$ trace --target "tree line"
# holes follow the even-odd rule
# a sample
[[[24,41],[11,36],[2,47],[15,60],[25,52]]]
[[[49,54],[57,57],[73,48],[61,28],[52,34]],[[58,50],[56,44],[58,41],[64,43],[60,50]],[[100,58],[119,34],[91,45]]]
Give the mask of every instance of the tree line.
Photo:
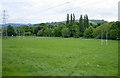
[[[73,14],[67,14],[66,22],[65,23],[61,23],[56,25],[48,25],[44,23],[41,23],[37,26],[29,26],[25,25],[17,28],[12,27],[14,26],[8,25],[7,27],[7,31],[5,28],[3,31],[3,36],[31,36],[36,36],[53,37],[65,37],[65,38],[69,37],[73,37],[77,38],[81,37],[88,38],[94,38],[111,39],[119,39],[119,35],[120,29],[119,31],[120,22],[116,21],[117,22],[111,22],[103,21],[99,23],[95,24],[89,22],[88,16],[87,14],[83,16],[84,15],[80,15],[79,20],[80,21],[76,21],[74,12]]]

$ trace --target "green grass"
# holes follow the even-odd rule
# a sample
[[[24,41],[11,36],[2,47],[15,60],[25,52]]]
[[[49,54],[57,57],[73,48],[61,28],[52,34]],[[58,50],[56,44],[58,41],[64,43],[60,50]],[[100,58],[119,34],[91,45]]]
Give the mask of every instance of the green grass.
[[[108,40],[106,45],[105,41],[102,46],[101,44],[101,40],[99,39],[88,39],[72,38],[68,38],[48,37],[10,37],[8,38],[4,38],[3,41],[3,75],[6,76],[114,76],[118,75],[118,66],[117,68],[118,62],[118,48],[117,41],[113,40]]]
[[[0,78],[2,75],[2,39],[0,37]]]

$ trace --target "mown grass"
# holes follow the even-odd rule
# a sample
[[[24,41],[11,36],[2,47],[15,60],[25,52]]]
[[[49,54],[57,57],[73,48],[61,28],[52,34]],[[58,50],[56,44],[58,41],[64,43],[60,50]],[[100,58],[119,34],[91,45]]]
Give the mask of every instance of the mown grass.
[[[0,36],[0,78],[2,75],[2,38]]]
[[[101,40],[99,39],[89,39],[71,38],[67,38],[47,37],[10,37],[8,38],[4,38],[3,41],[3,76],[114,76],[118,75],[118,48],[117,41],[113,40],[108,40],[106,46],[105,40],[102,46],[101,44]]]

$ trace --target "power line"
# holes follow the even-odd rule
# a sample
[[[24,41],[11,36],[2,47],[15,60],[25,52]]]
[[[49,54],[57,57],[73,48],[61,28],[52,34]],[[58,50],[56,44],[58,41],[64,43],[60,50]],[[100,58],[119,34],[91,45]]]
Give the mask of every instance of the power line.
[[[77,1],[75,0],[70,0],[72,1],[68,1],[64,3],[62,3],[58,5],[44,9],[42,10],[38,10],[42,12],[48,11],[52,9],[57,8],[61,6],[63,6],[69,4],[74,1]]]
[[[55,6],[53,6],[45,9],[42,9],[36,12],[44,13],[45,12],[55,8],[57,8],[69,4],[70,2],[73,1],[73,0],[62,3]],[[24,18],[21,16],[19,18],[21,18],[21,17]],[[74,0],[75,1],[75,0]]]
[[[74,1],[77,1],[75,0],[71,0],[57,5],[55,6],[54,6],[44,9],[38,11],[42,11],[43,13],[43,11],[47,11],[55,8],[69,4]]]
[[[87,3],[87,4],[80,5],[79,7],[85,6],[85,9],[86,7],[90,7],[88,5],[91,5],[92,7],[95,4],[96,6],[97,4],[102,4],[103,3],[103,1],[97,1],[97,2]],[[60,11],[60,12],[66,12],[70,10],[76,10],[76,7],[75,8],[71,8],[66,10],[68,10]],[[49,14],[42,17],[45,17],[50,15],[56,15],[56,14],[53,14],[51,13],[51,14],[50,13]],[[105,0],[108,1],[108,0]],[[105,2],[105,1],[104,1]],[[86,5],[87,5],[87,6]]]
[[[89,3],[85,4],[84,2],[84,4],[79,6],[79,7],[81,6],[90,7],[85,5],[92,5],[96,3],[97,5],[98,3],[101,4],[99,3],[104,1],[99,1],[97,2]],[[60,11],[58,12],[66,12],[70,10],[74,10],[73,9],[75,10],[76,8],[75,6],[75,8],[71,8],[66,10]],[[50,13],[42,17],[45,17],[51,15],[55,15],[57,14]],[[43,15],[44,15],[44,14],[43,13]]]
[[[60,4],[55,6],[44,9],[38,11],[42,11],[39,13],[43,13],[45,14],[41,14],[39,15],[43,17],[39,17],[41,18],[51,15],[55,15],[59,13],[60,12],[65,12],[73,10],[73,9],[79,11],[75,8],[77,7],[68,9],[61,11],[60,11],[56,13],[50,13],[52,12],[47,13],[47,16],[44,12],[60,7],[61,6],[62,6],[66,5],[72,2],[72,1],[76,1],[74,0],[73,0],[63,3]],[[82,5],[78,6],[81,7],[82,6],[89,7],[89,5],[92,6],[95,4],[96,6],[96,4],[100,4],[104,2],[103,0],[101,1],[93,2],[87,3],[87,4],[83,2]],[[33,17],[36,18],[38,18],[38,16]],[[21,17],[23,18],[22,15]]]
[[[69,1],[64,3],[51,7],[41,10],[39,10],[43,12],[44,11],[47,11],[58,7],[71,3]]]

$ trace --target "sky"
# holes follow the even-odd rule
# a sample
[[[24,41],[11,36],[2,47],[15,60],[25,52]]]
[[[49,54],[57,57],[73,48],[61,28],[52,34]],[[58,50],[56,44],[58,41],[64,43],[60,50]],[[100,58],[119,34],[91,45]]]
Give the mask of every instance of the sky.
[[[118,4],[119,0],[0,0],[0,16],[3,16],[3,10],[6,10],[6,22],[9,23],[30,23],[34,24],[37,23],[54,22],[61,21],[65,21],[66,19],[67,14],[75,13],[76,19],[79,19],[80,15],[84,15],[87,14],[90,20],[91,19],[98,19],[103,20],[101,19],[108,21],[117,21],[118,19]],[[0,17],[0,23],[2,23],[2,18],[4,17]]]

